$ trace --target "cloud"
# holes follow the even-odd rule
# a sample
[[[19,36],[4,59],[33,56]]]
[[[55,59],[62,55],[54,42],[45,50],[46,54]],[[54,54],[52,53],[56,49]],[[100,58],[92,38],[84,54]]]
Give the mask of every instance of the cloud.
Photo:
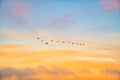
[[[48,78],[43,76],[44,75],[48,76],[51,77],[49,76],[56,77],[63,76],[74,75],[74,73],[73,72],[66,69],[57,67],[49,68],[48,68],[44,66],[40,66],[36,68],[30,68],[18,69],[9,67],[3,68],[0,69],[0,78],[2,78],[2,80],[6,79],[4,78],[9,78],[7,79],[15,77],[13,78],[19,78],[16,80],[27,80],[25,79],[30,80],[45,80],[41,78],[46,78],[44,79]]]
[[[95,46],[94,49],[101,50],[105,50],[114,51],[112,52],[116,53],[118,52],[119,54],[120,45],[118,44],[119,45],[111,44],[104,44],[100,46]]]
[[[105,69],[102,73],[108,74],[117,75],[118,76],[118,80],[120,80],[120,69],[112,69],[108,68],[110,69]]]
[[[70,60],[78,60],[79,61],[80,60],[91,61],[104,62],[116,62],[116,60],[112,58],[104,58],[100,57],[102,58],[92,57],[79,56],[74,56],[70,58],[72,59]]]
[[[16,0],[11,4],[10,5],[11,11],[12,11],[14,15],[19,19],[17,20],[21,23],[24,23],[25,21],[25,17],[27,12],[27,8],[26,4],[24,4],[21,2],[17,0]]]
[[[26,17],[28,14],[29,13],[30,15],[30,11],[28,11],[28,7],[26,3],[23,3],[19,0],[14,0],[6,3],[7,6],[4,7],[4,14],[8,17],[10,17],[10,19],[13,19],[17,22],[15,23],[24,24],[26,23]]]
[[[120,69],[106,69],[104,72],[112,74],[115,74],[120,76]]]
[[[18,80],[22,79],[21,80],[25,78],[26,77],[31,76],[35,74],[34,70],[33,70],[29,68],[27,68],[23,70],[19,70],[15,68],[8,67],[6,68],[0,69],[0,77],[3,78],[9,78],[13,76],[18,76],[16,77],[20,79]]]
[[[73,22],[74,14],[72,13],[68,13],[66,14],[60,18],[56,19],[55,19],[51,22],[51,26],[58,27],[62,27],[71,25]]]
[[[104,10],[106,10],[108,12],[112,11],[116,9],[120,9],[120,0],[100,0],[100,4]]]
[[[85,69],[81,69],[80,72],[79,70],[80,74],[84,74],[82,73],[87,74],[93,74],[93,72],[91,70],[87,69],[83,68]]]
[[[74,75],[74,72],[70,71],[66,69],[57,67],[53,67],[52,69],[49,69],[43,66],[39,66],[37,69],[39,73],[40,71],[42,74],[46,74],[54,76],[62,75],[63,76],[70,75]]]
[[[116,59],[109,57],[96,57],[88,56],[74,55],[70,55],[64,56],[66,55],[62,56],[58,55],[59,56],[56,55],[55,57],[51,58],[43,59],[43,61],[48,62],[52,62],[56,61],[57,62],[70,62],[83,61],[88,61],[101,62],[116,62]]]
[[[17,31],[13,30],[1,30],[0,32],[0,36],[1,36],[13,39],[28,39],[32,38],[32,34],[31,33],[27,33],[22,31],[15,30]]]

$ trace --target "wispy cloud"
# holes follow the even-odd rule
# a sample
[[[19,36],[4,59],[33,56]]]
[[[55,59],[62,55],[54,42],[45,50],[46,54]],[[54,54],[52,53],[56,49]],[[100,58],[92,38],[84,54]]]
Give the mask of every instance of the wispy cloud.
[[[58,55],[54,56],[56,57],[43,59],[43,61],[48,62],[71,62],[82,61],[86,61],[90,62],[88,61],[92,62],[90,61],[99,62],[115,62],[117,61],[113,58],[111,58],[107,57],[109,58],[105,57],[104,58],[102,57],[97,57],[83,56],[73,56],[75,55],[68,56],[70,55],[66,56],[59,56],[61,55],[57,56]]]
[[[3,49],[7,48],[5,49],[9,48],[9,49],[22,48],[26,46],[19,44],[1,44],[0,48]]]
[[[111,52],[112,53],[108,53],[110,54],[114,53],[114,55],[117,53],[119,53],[120,45],[118,44],[100,44],[93,47],[94,50],[107,51]]]
[[[109,12],[110,11],[112,11],[116,9],[120,9],[120,0],[100,0],[100,4],[102,7],[104,9]]]
[[[70,26],[73,22],[74,18],[74,14],[73,13],[69,13],[64,15],[60,18],[59,18],[52,20],[51,25],[52,26],[56,27],[60,27],[61,29],[61,27]]]
[[[93,74],[93,72],[91,70],[87,69],[83,68],[85,69],[81,69],[80,72],[79,70],[80,74]]]
[[[28,9],[26,8],[28,8],[26,4],[21,2],[19,1],[21,0],[16,0],[14,1],[8,4],[10,5],[8,6],[10,10],[9,9],[10,12],[9,13],[14,17],[16,17],[17,21],[21,24],[25,23],[26,17],[25,19],[27,12],[28,14]]]
[[[31,13],[30,12],[28,9],[28,5],[25,3],[23,3],[19,0],[14,0],[5,4],[8,6],[4,6],[4,14],[10,18],[11,19],[15,19],[13,20],[17,22],[15,23],[21,24],[25,24],[26,23],[27,15]]]
[[[32,34],[31,33],[21,32],[23,31],[10,30],[1,30],[0,35],[1,36],[13,39],[28,39],[32,38]]]

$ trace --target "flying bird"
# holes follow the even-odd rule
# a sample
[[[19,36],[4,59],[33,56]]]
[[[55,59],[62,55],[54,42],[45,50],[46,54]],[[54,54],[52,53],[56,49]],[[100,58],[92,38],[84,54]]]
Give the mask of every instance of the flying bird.
[[[83,45],[85,45],[84,43]]]
[[[43,40],[40,41],[43,42]]]
[[[53,42],[53,40],[50,41]]]
[[[46,45],[48,45],[48,42],[45,42]]]
[[[78,43],[75,44],[78,45]]]
[[[36,38],[39,39],[41,38]]]
[[[66,43],[70,44],[71,43],[73,46],[73,44],[78,45],[86,45],[81,43],[67,42]],[[41,42],[45,42],[46,45],[50,44],[49,43],[43,40],[41,40]],[[65,42],[66,41],[60,41],[58,40],[55,42],[59,43],[57,42],[65,43]],[[41,38],[38,37],[35,39],[39,40]],[[54,40],[51,40],[52,43]]]
[[[69,41],[68,44],[70,43]]]

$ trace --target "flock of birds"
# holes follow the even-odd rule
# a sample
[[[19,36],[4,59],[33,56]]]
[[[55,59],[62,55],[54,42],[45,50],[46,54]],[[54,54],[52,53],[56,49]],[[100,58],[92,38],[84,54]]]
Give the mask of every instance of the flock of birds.
[[[72,42],[61,41],[57,40],[58,41],[50,40],[50,42],[51,42],[63,43],[64,44],[65,43],[73,45],[80,45],[81,46],[86,44]],[[47,45],[50,44],[48,42],[43,40],[38,37],[37,40],[39,40]]]

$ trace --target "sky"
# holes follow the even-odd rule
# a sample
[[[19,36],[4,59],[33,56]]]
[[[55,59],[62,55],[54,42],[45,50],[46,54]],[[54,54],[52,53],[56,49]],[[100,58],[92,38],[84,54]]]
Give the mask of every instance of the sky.
[[[91,80],[120,80],[120,21],[120,0],[0,0],[0,60],[0,79],[3,80]],[[72,42],[69,45],[68,42]]]

